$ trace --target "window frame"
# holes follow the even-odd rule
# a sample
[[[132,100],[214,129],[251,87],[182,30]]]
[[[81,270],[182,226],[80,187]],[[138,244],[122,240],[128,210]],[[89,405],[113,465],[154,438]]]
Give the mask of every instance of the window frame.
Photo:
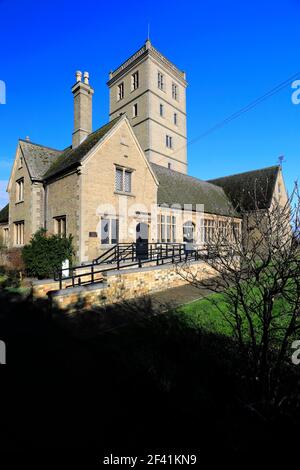
[[[14,245],[17,246],[24,246],[24,238],[25,228],[25,224],[24,220],[22,221],[20,221],[14,222]]]
[[[61,216],[57,216],[53,217],[54,223],[54,231],[55,235],[57,235],[61,238],[63,238],[67,236],[67,219],[66,215],[59,215]]]
[[[116,164],[115,169],[115,192],[125,194],[132,194],[132,174],[134,170],[129,168],[117,166]],[[123,189],[118,189],[117,186],[117,175],[119,171],[121,175],[121,188]],[[130,175],[129,180],[129,186],[130,190],[126,190],[127,184],[126,179],[126,175]]]
[[[174,82],[172,82],[172,98],[178,102],[179,100],[179,86]]]
[[[9,227],[5,227],[3,230],[3,242],[5,246],[8,246],[9,236]]]
[[[134,118],[138,117],[138,103],[134,103],[132,107],[132,118]]]
[[[134,91],[138,89],[139,87],[139,72],[137,69],[136,71],[132,73],[131,78],[131,91]]]
[[[24,202],[24,177],[20,178],[16,181],[16,203],[19,203]]]
[[[176,220],[176,216],[175,216],[171,214],[158,214],[157,217],[157,241],[160,243],[176,243],[177,238],[176,235],[177,231],[176,229],[177,225]]]
[[[162,72],[158,71],[157,80],[157,86],[159,90],[164,91],[165,91],[165,76]]]
[[[124,91],[124,81],[121,82],[121,83],[117,85],[117,101],[122,101],[120,100],[124,99],[125,92]]]
[[[103,216],[101,217],[100,232],[100,237],[101,245],[114,245],[118,243],[119,241],[119,218],[117,217]],[[107,237],[105,238],[103,237],[103,233],[104,233],[102,228],[103,226],[103,221],[105,221],[105,224],[108,224],[108,228]],[[114,234],[113,231],[113,226],[114,228]],[[103,241],[106,240],[108,241]]]
[[[173,149],[173,136],[168,135],[167,133],[166,136],[166,147],[170,149]]]

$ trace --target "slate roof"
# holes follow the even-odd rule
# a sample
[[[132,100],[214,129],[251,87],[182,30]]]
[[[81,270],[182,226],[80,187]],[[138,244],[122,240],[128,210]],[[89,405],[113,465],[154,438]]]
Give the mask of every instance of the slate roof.
[[[234,207],[239,211],[252,211],[258,209],[266,209],[270,207],[280,166],[273,166],[265,168],[220,178],[211,180],[209,182],[222,188],[230,199]]]
[[[47,170],[44,175],[44,179],[50,178],[69,170],[77,166],[85,155],[101,140],[122,117],[123,116],[119,116],[89,135],[80,145],[73,149],[71,146],[64,150],[59,156]]]
[[[152,163],[150,164],[159,182],[158,193],[158,205],[168,204],[166,205],[179,204],[182,206],[185,204],[192,204],[195,211],[197,204],[204,204],[204,212],[212,214],[228,216],[238,216],[223,189],[210,183],[175,171]]]
[[[9,204],[8,204],[0,210],[0,223],[4,223],[8,222],[9,216]]]
[[[47,147],[24,140],[20,139],[19,142],[22,154],[28,168],[31,178],[37,180],[42,180],[45,173],[61,153],[61,151]]]

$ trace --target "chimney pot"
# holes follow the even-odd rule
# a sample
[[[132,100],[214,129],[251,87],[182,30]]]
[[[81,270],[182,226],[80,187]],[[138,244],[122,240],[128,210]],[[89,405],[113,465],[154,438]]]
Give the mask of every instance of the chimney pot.
[[[28,143],[30,141],[30,137],[28,136],[27,135],[25,139]]]
[[[84,79],[84,83],[87,84],[89,84],[89,73],[85,71],[83,75]]]
[[[81,82],[82,78],[82,72],[80,71],[76,71],[75,76],[76,74],[76,82]]]

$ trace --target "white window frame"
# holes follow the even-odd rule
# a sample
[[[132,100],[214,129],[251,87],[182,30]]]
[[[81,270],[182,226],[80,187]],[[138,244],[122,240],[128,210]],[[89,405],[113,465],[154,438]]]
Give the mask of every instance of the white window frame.
[[[119,218],[117,217],[116,217],[105,216],[101,217],[101,223],[100,228],[101,232],[100,237],[101,245],[108,245],[117,244],[119,241]],[[102,229],[103,225],[103,221],[108,224],[108,234],[106,238],[103,237]],[[115,222],[115,233],[112,233],[114,228],[113,225]]]
[[[176,216],[175,216],[171,214],[158,214],[157,217],[157,241],[163,243],[175,243],[176,241]]]

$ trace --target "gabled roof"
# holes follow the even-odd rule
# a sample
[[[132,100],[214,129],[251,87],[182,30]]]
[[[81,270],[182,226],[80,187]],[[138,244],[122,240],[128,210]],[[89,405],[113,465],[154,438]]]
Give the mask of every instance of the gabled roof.
[[[8,204],[0,210],[0,223],[7,223],[9,219],[9,204]]]
[[[42,180],[45,173],[61,153],[61,151],[47,147],[24,140],[20,139],[19,144],[23,157],[25,161],[31,178],[37,180]]]
[[[234,207],[239,211],[252,211],[258,209],[267,209],[270,207],[274,192],[276,181],[280,170],[280,166],[274,166],[265,168],[220,178],[211,180],[209,182],[222,188],[230,199]]]
[[[102,140],[118,121],[122,119],[122,116],[118,116],[118,117],[108,123],[89,135],[80,145],[73,149],[71,146],[64,150],[45,173],[44,175],[44,179],[47,179],[63,173],[73,168],[78,166],[81,161],[94,146],[101,140]]]
[[[230,201],[225,194],[222,188],[207,182],[155,164],[150,163],[159,182],[157,201],[159,205],[168,204],[166,205],[179,204],[183,207],[186,204],[192,204],[194,211],[196,204],[203,204],[205,213],[228,216],[238,216],[234,210]]]

